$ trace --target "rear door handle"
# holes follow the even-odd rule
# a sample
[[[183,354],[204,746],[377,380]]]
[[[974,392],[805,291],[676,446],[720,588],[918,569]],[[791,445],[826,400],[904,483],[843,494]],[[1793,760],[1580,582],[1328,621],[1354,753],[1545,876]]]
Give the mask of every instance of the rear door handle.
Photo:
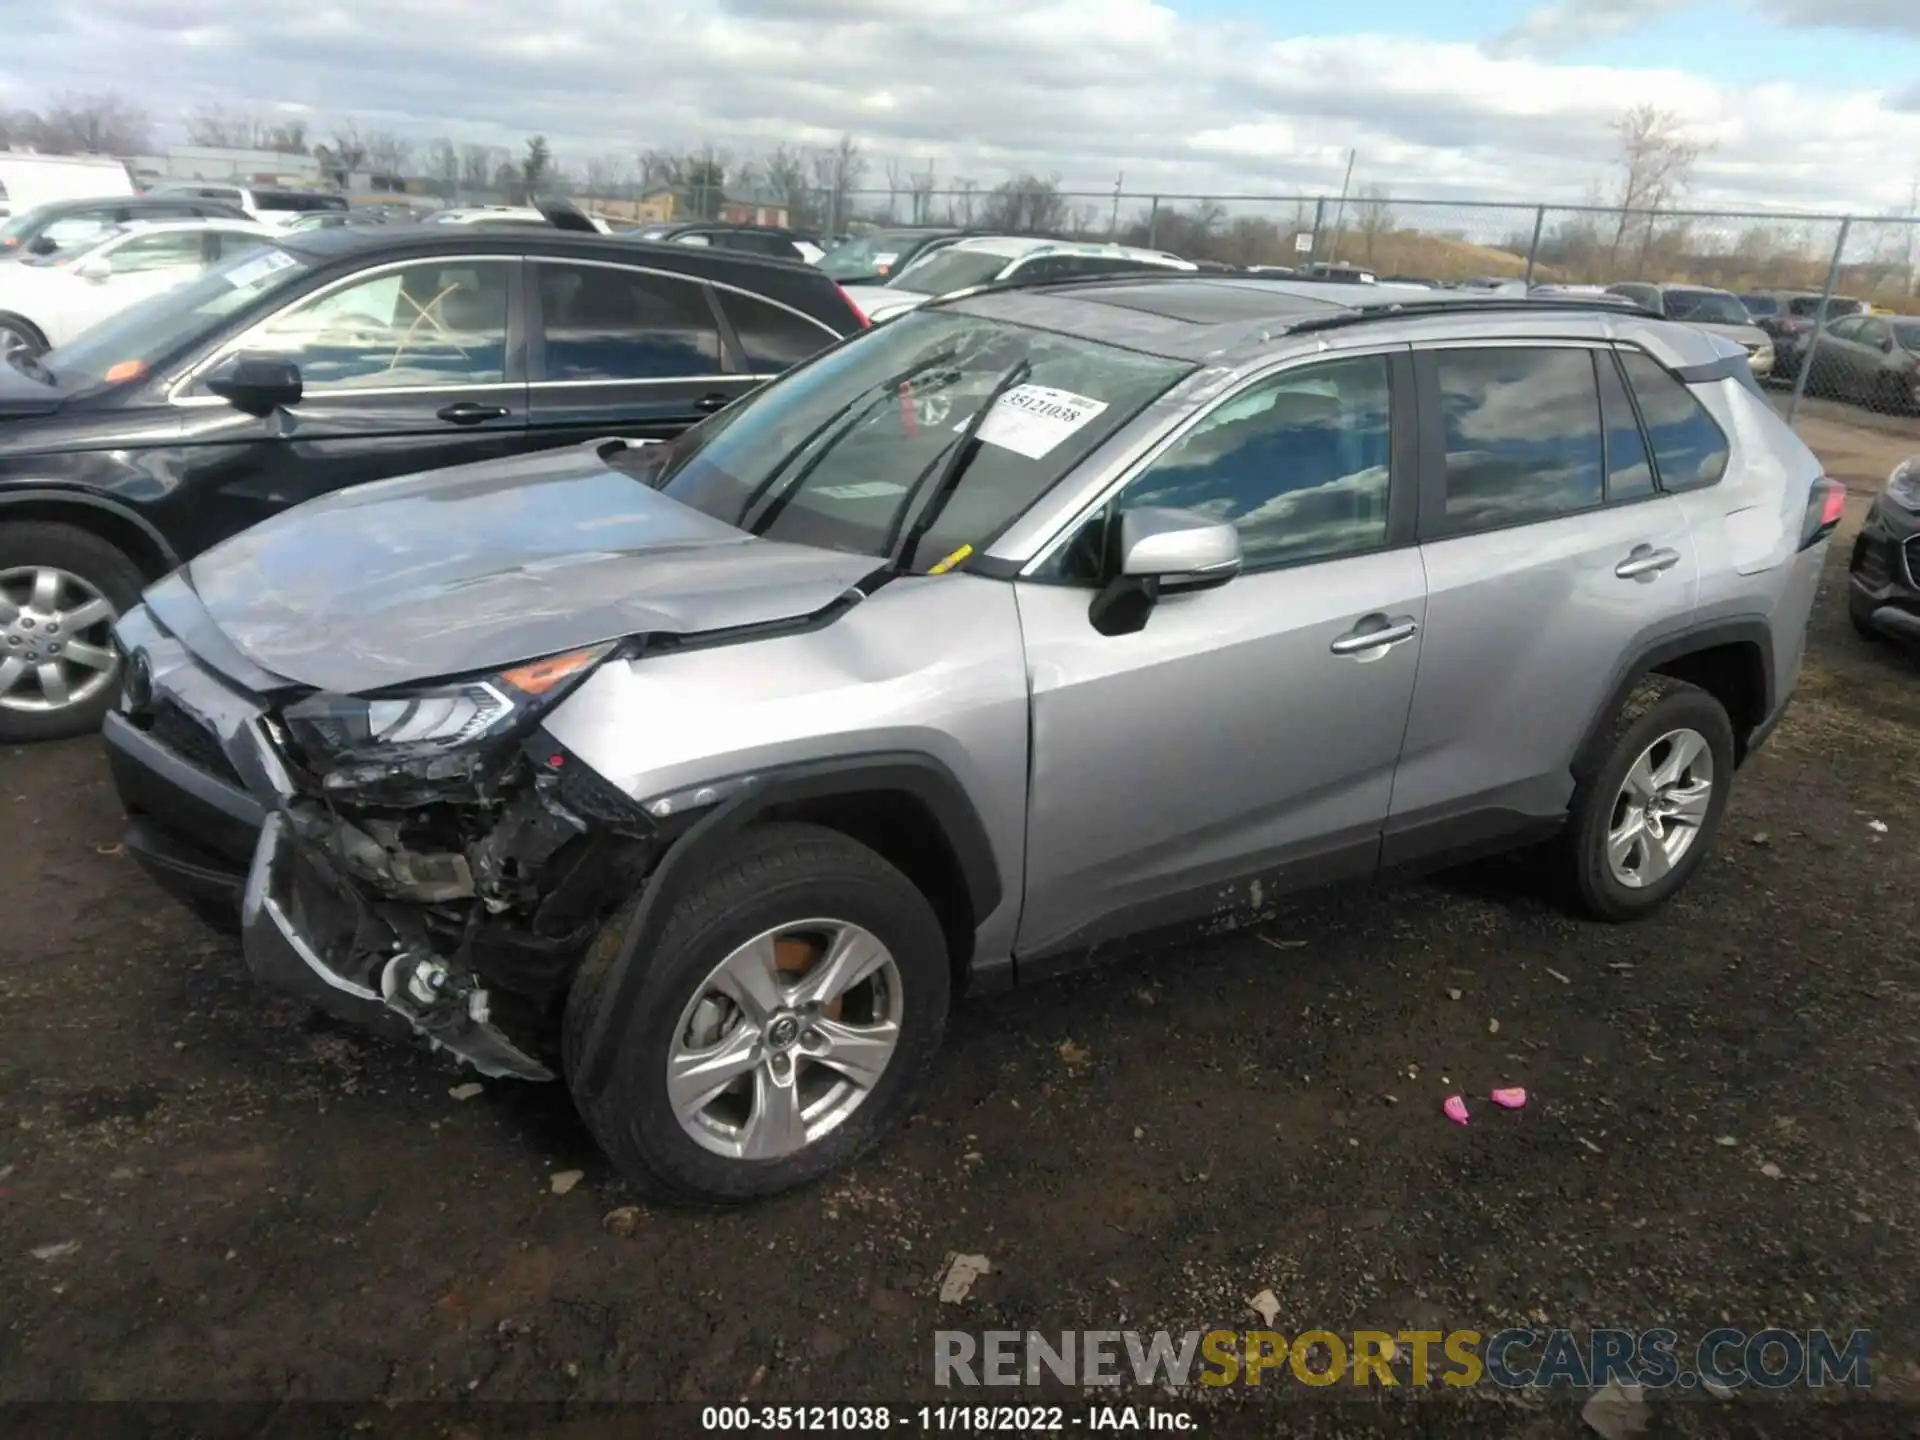
[[[728,405],[734,397],[723,393],[715,392],[700,397],[692,402],[694,409],[703,413],[710,414],[718,411]]]
[[[1628,579],[1651,578],[1677,564],[1681,557],[1678,551],[1670,549],[1657,549],[1644,544],[1635,547],[1628,558],[1616,565],[1614,572],[1619,578]]]
[[[482,404],[470,401],[461,401],[449,404],[437,411],[437,419],[457,425],[471,425],[494,419],[506,418],[510,412],[506,407]]]
[[[1364,617],[1352,630],[1331,641],[1330,649],[1333,654],[1344,656],[1367,655],[1413,638],[1420,627],[1410,616],[1391,619],[1379,614]]]

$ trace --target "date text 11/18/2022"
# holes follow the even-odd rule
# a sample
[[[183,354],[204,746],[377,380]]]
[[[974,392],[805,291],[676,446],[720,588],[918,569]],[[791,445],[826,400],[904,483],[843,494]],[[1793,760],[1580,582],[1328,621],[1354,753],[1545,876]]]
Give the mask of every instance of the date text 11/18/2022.
[[[1059,1432],[1063,1431],[1193,1433],[1199,1428],[1197,1418],[1185,1410],[1149,1405],[1103,1404],[1071,1409],[1060,1405],[943,1404],[914,1406],[864,1405],[727,1405],[702,1407],[701,1424],[705,1431],[751,1433],[826,1433],[844,1435],[921,1432],[962,1434]]]

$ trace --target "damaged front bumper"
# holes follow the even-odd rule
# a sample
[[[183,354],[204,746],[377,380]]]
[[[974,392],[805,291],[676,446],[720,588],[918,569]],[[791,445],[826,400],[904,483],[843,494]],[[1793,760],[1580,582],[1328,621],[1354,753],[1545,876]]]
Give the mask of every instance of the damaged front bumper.
[[[276,813],[266,819],[246,887],[241,920],[245,961],[255,977],[334,1016],[401,1039],[413,1033],[469,1062],[484,1075],[535,1080],[552,1080],[553,1071],[520,1048],[492,1023],[489,993],[470,972],[458,968],[423,945],[410,946],[374,914],[326,858],[296,840],[286,814]]]
[[[658,839],[636,808],[549,742],[506,756],[496,790],[398,802],[314,794],[297,755],[277,732],[269,700],[242,691],[198,660],[142,607],[126,616],[118,632],[134,683],[104,728],[110,767],[129,816],[128,849],[162,885],[212,921],[240,929],[246,965],[256,978],[341,1019],[396,1039],[419,1037],[490,1075],[546,1081],[560,1009],[578,961],[610,910],[644,882]]]

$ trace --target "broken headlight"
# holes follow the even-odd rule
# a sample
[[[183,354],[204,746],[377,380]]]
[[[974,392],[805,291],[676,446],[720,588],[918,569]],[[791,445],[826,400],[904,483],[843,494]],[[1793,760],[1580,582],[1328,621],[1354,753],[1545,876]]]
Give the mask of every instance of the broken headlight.
[[[493,741],[517,734],[530,719],[563,696],[615,647],[612,641],[521,665],[492,674],[386,694],[355,696],[319,693],[286,708],[280,718],[327,788],[351,788],[398,775],[421,781],[471,777]]]

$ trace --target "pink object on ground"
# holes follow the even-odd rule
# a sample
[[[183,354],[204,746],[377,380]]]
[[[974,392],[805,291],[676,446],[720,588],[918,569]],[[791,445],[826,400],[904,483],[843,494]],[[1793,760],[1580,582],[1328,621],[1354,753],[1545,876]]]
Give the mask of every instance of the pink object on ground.
[[[1489,1097],[1495,1104],[1508,1109],[1522,1108],[1526,1102],[1526,1091],[1520,1087],[1513,1087],[1492,1090]]]
[[[1463,1097],[1457,1094],[1447,1097],[1443,1104],[1443,1112],[1447,1118],[1459,1125],[1465,1125],[1469,1123],[1468,1111]]]

